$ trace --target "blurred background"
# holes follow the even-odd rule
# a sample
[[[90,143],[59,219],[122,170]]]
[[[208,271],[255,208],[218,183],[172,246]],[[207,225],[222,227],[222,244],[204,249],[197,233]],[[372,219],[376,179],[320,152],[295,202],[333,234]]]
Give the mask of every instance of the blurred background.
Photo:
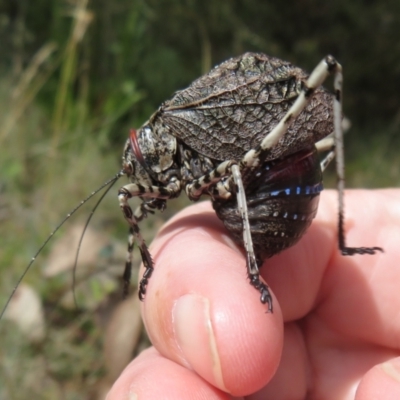
[[[333,54],[344,67],[344,112],[351,122],[351,129],[346,135],[347,187],[384,187],[400,185],[400,133],[400,2],[396,0],[358,1],[338,0],[334,2],[311,0],[291,1],[223,0],[211,2],[200,0],[51,0],[27,1],[0,0],[0,308],[4,305],[27,264],[50,232],[74,206],[119,170],[123,147],[131,127],[139,127],[164,100],[221,61],[248,51],[263,52],[289,61],[309,71],[327,54]],[[71,293],[72,272],[78,240],[95,200],[73,217],[46,248],[30,270],[0,323],[0,399],[101,399],[125,363],[148,343],[141,326],[134,287],[129,301],[122,304],[120,280],[125,254],[127,226],[119,210],[116,192],[126,181],[121,179],[100,204],[83,242],[77,272],[76,293],[79,309],[74,304]],[[148,243],[164,220],[188,203],[183,197],[170,203],[166,212],[148,219],[141,225]],[[335,187],[333,169],[327,175],[325,185]],[[136,266],[140,256],[135,252]]]

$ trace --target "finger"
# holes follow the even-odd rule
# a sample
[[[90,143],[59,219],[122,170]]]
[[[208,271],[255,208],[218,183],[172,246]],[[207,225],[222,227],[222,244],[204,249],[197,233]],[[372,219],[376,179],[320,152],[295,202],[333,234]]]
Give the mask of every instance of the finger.
[[[398,294],[398,282],[400,278],[398,266],[400,233],[398,229],[400,218],[398,207],[400,191],[346,191],[346,233],[348,244],[352,246],[371,246],[384,244],[385,254],[344,257],[335,249],[330,255],[323,273],[319,291],[316,295],[311,311],[300,323],[306,342],[311,371],[315,371],[310,391],[317,398],[352,398],[359,381],[370,368],[392,358],[398,351],[399,324],[398,317],[399,301]],[[320,210],[316,223],[332,224],[336,201],[334,193],[327,192],[322,199]],[[301,292],[310,290],[300,282]],[[271,284],[279,298],[279,288]],[[283,299],[279,299],[283,310],[285,306]]]
[[[227,400],[231,397],[214,387],[202,379],[194,372],[176,363],[161,356],[154,348],[150,348],[141,353],[124,371],[114,384],[107,396],[106,400],[133,400],[137,399],[156,400],[162,399],[169,400],[191,399],[196,400],[208,399],[213,400]]]
[[[209,204],[203,203],[189,208],[177,216],[164,228],[152,247],[156,267],[149,283],[143,307],[143,316],[148,333],[154,346],[166,357],[197,372],[201,377],[222,390],[238,396],[254,392],[266,384],[272,377],[279,363],[282,346],[282,320],[278,302],[274,301],[274,314],[266,314],[267,307],[259,302],[260,295],[248,282],[243,254],[229,239],[223,226],[217,219]]]
[[[322,281],[320,296],[321,302],[315,310],[321,322],[327,325],[337,333],[343,336],[360,339],[375,344],[391,348],[398,348],[398,339],[400,332],[400,321],[398,317],[398,311],[400,307],[400,298],[398,294],[398,284],[400,277],[399,261],[400,257],[400,218],[399,207],[400,191],[387,190],[375,191],[346,191],[346,223],[347,243],[351,246],[382,246],[385,252],[372,255],[357,255],[350,257],[344,257],[335,251]]]
[[[377,399],[382,400],[396,400],[400,398],[400,359],[398,358],[373,367],[363,378],[359,386],[358,386],[355,398],[357,400],[373,400]]]
[[[368,316],[372,311],[376,316],[375,305],[382,305],[381,311],[393,318],[400,305],[400,298],[396,296],[394,283],[400,280],[400,269],[396,267],[399,256],[400,218],[398,208],[400,193],[395,191],[373,191],[351,190],[345,194],[345,223],[346,245],[356,247],[366,247],[381,246],[385,248],[385,253],[378,252],[374,255],[366,255],[342,256],[338,248],[337,230],[338,216],[337,195],[336,191],[324,191],[321,195],[318,213],[310,228],[297,244],[274,257],[265,261],[262,270],[263,276],[269,283],[279,301],[285,321],[297,320],[323,304],[321,311],[330,318],[335,317],[337,323],[345,325],[352,331],[358,326],[359,330],[376,336],[377,332],[372,332],[367,326],[372,321]],[[394,296],[398,301],[389,303],[382,300]],[[347,314],[348,319],[343,319],[343,311]],[[355,320],[354,315],[360,317]]]
[[[255,400],[272,399],[276,400],[297,399],[303,399],[307,398],[308,386],[310,382],[310,378],[309,374],[311,369],[308,358],[307,350],[303,335],[296,323],[289,323],[285,325],[283,354],[281,360],[278,370],[272,379],[265,387],[255,394],[246,397],[246,400]]]

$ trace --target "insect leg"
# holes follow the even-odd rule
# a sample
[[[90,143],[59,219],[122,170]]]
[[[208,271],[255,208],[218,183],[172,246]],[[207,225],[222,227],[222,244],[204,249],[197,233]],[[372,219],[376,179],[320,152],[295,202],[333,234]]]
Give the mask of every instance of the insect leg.
[[[320,163],[320,167],[322,172],[326,171],[325,170],[331,162],[335,157],[335,151],[333,150],[329,152]]]
[[[246,153],[240,163],[240,167],[241,171],[246,170],[246,173],[251,173],[254,168],[258,166],[272,148],[276,145],[279,140],[287,131],[291,123],[307,105],[314,92],[324,81],[330,74],[334,74],[334,105],[333,103],[336,165],[338,181],[339,203],[339,227],[338,231],[339,241],[339,247],[343,255],[364,254],[373,254],[377,251],[384,251],[379,247],[365,248],[367,247],[351,248],[345,246],[344,224],[344,160],[341,99],[342,95],[342,66],[331,56],[327,56],[321,61],[313,71],[305,83],[300,94],[284,117],[262,141],[256,148],[251,150]]]
[[[233,161],[225,161],[220,164],[213,170],[201,177],[197,179],[186,185],[185,189],[188,197],[193,201],[198,200],[201,195],[211,186],[217,183],[225,176],[229,175],[231,170],[231,166],[236,162]],[[230,193],[228,187],[224,188],[219,185],[220,192],[220,196],[226,198],[230,197]]]
[[[329,136],[319,141],[315,144],[315,148],[316,147],[318,152],[325,152],[334,150],[335,146],[334,138],[330,135]]]
[[[134,244],[135,240],[134,228],[130,227],[128,237],[128,242],[127,253],[123,278],[124,285],[123,288],[123,296],[124,298],[128,295],[131,276]],[[137,223],[138,223],[147,217],[147,212],[154,213],[154,209],[164,210],[166,206],[165,201],[166,200],[153,199],[149,202],[144,202],[135,210],[134,215]],[[152,263],[146,263],[150,272],[145,271],[145,275],[140,282],[139,287],[139,298],[143,300],[147,283],[154,267]],[[141,247],[139,244],[140,251],[146,255],[146,260],[151,259],[147,255],[148,251],[145,242],[143,241]],[[142,247],[143,246],[147,249],[142,251]]]
[[[124,295],[126,296],[129,286],[131,274],[132,262],[132,255],[135,241],[137,242],[145,269],[143,276],[139,284],[139,298],[143,301],[146,291],[146,287],[154,269],[154,264],[147,246],[140,232],[138,223],[147,216],[147,212],[151,212],[155,209],[163,210],[165,207],[165,200],[171,198],[176,197],[180,190],[180,185],[174,179],[168,187],[159,187],[151,186],[147,187],[136,184],[129,184],[123,187],[119,191],[118,196],[120,207],[130,227],[129,231],[127,255],[123,277],[124,283]],[[145,201],[133,212],[128,202],[129,199],[134,196],[149,197],[148,201]]]
[[[258,268],[251,235],[250,225],[248,217],[247,202],[240,171],[239,166],[235,163],[231,168],[236,188],[236,193],[238,209],[242,219],[243,229],[243,241],[246,252],[248,273],[251,285],[255,287],[259,291],[261,295],[260,299],[263,304],[268,303],[268,312],[273,312],[272,303],[272,299],[267,285],[260,280]]]
[[[121,198],[120,200],[120,205],[123,211],[124,216],[130,226],[129,231],[127,257],[123,276],[124,284],[123,293],[125,297],[128,292],[131,275],[132,261],[132,255],[135,241],[137,242],[145,268],[145,272],[139,285],[139,296],[140,300],[144,299],[147,283],[154,269],[154,264],[147,246],[140,232],[138,222],[129,205],[121,205]]]
[[[320,165],[321,171],[324,172],[327,167],[335,157],[335,142],[334,135],[333,131],[330,135],[324,138],[315,144],[318,152],[329,152],[321,162]],[[342,134],[345,134],[351,125],[350,121],[345,117],[341,120],[341,130]]]
[[[272,130],[266,136],[256,148],[248,151],[244,156],[240,164],[240,170],[252,168],[252,169],[258,166],[265,157],[263,156],[266,154],[276,145],[279,140],[287,131],[290,125],[295,119],[304,109],[312,97],[315,91],[324,81],[330,74],[335,73],[335,76],[341,69],[340,64],[331,56],[327,56],[322,60],[312,72],[307,80],[304,84],[301,92],[286,114]]]
[[[333,137],[326,137],[320,141],[315,144],[316,148],[317,148],[318,152],[322,152],[329,151],[329,152],[324,158],[321,162],[320,165],[321,171],[324,172],[324,171],[330,163],[335,157],[335,143]]]
[[[338,233],[339,249],[343,255],[366,254],[374,254],[378,251],[383,252],[383,249],[379,247],[346,247],[345,241],[344,224],[344,190],[345,186],[344,169],[344,156],[343,133],[341,117],[342,113],[341,96],[342,98],[342,70],[340,66],[335,73],[334,86],[335,91],[334,106],[333,108],[334,112],[334,122],[335,144],[336,163],[337,181],[337,185],[339,200],[339,210]]]
[[[132,267],[133,256],[134,242],[135,240],[134,231],[132,227],[130,227],[129,230],[128,239],[127,254],[125,263],[125,267],[123,275],[123,298],[126,298],[129,292],[129,288],[130,284]]]
[[[272,313],[272,298],[269,292],[267,285],[260,280],[256,257],[253,246],[247,208],[247,201],[239,167],[235,161],[225,161],[217,166],[214,170],[187,185],[185,189],[189,198],[195,200],[212,185],[216,185],[220,197],[228,199],[231,195],[231,191],[229,183],[229,179],[224,183],[219,184],[222,177],[231,174],[233,180],[235,184],[236,194],[239,212],[241,216],[243,224],[243,241],[246,252],[248,273],[251,285],[255,287],[260,292],[261,296],[260,300],[263,304],[268,303],[268,310]]]

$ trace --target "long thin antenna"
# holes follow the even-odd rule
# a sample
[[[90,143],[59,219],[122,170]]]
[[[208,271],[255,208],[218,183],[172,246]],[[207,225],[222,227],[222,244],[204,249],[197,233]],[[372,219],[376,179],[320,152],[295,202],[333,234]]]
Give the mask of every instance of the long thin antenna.
[[[24,278],[30,268],[36,259],[43,249],[52,238],[54,235],[75,212],[84,204],[88,201],[105,187],[109,185],[113,185],[121,176],[125,175],[124,170],[121,170],[112,178],[107,181],[94,191],[87,197],[83,200],[70,212],[66,216],[58,226],[50,234],[42,245],[38,250],[31,260],[18,280],[12,292],[7,301],[0,314],[0,320],[1,320],[8,306],[18,287]]]
[[[82,231],[78,245],[76,253],[75,258],[73,269],[73,279],[72,283],[73,291],[73,295],[74,303],[77,308],[79,308],[78,306],[75,289],[76,279],[76,273],[78,260],[81,247],[84,236],[91,220],[96,210],[104,198],[114,185],[117,181],[120,176],[114,178],[113,177],[114,181],[111,180],[110,185],[107,189],[101,196],[91,211],[89,216]]]

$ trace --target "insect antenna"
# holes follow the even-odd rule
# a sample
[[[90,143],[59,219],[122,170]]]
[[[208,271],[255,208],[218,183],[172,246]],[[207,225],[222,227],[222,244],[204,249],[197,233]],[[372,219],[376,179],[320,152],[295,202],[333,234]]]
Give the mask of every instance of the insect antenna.
[[[106,183],[110,185],[104,192],[94,206],[89,215],[87,219],[84,227],[81,234],[77,248],[73,267],[72,288],[73,296],[73,300],[76,308],[79,308],[76,296],[75,286],[76,284],[76,275],[78,260],[84,236],[91,220],[94,214],[101,202],[117,181],[124,173],[121,171],[112,179]],[[105,187],[105,183],[101,188],[96,191],[96,194],[100,190]],[[87,200],[91,197],[90,196]]]
[[[124,170],[120,170],[115,176],[104,183],[83,200],[71,211],[70,211],[57,227],[53,230],[32,258],[20,277],[17,282],[13,290],[6,303],[2,309],[0,315],[0,320],[1,320],[7,308],[17,289],[32,265],[35,261],[38,256],[55,234],[73,214],[74,214],[88,201],[105,187],[110,185],[106,192],[102,196],[99,201],[94,208],[88,220],[86,226],[89,222],[93,213],[97,207],[104,196],[121,176],[125,175]],[[82,237],[79,243],[78,252],[82,239]],[[86,229],[85,225],[84,233]]]

